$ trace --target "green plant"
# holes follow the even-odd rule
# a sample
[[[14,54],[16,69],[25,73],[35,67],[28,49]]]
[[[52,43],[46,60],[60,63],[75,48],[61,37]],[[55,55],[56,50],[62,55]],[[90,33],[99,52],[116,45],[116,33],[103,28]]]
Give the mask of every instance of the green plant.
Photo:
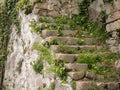
[[[51,83],[50,88],[49,86],[48,90],[55,90],[55,83]]]
[[[103,0],[105,4],[106,3],[113,3],[113,0]]]
[[[79,39],[77,42],[78,45],[83,45],[84,44],[84,40],[83,39]]]
[[[63,36],[62,30],[58,30],[58,35],[56,36]]]
[[[43,2],[45,0],[34,0],[37,2]]]
[[[43,44],[39,43],[35,43],[33,46],[33,49],[35,49],[39,51],[39,55],[38,59],[42,61],[42,60],[46,60],[47,62],[51,64],[52,63],[54,63],[54,59],[51,54],[49,50],[48,51],[48,47],[47,49]]]
[[[40,86],[37,90],[42,90]]]
[[[49,45],[58,45],[59,43],[59,41],[58,43],[56,39],[52,39],[49,43]]]
[[[61,78],[63,82],[65,82],[67,77],[67,73],[65,67],[64,68],[64,63],[56,60],[53,66],[51,66],[48,70],[55,73],[55,74]]]
[[[16,2],[16,7],[15,8],[17,12],[20,8],[21,9],[25,11],[23,12],[27,15],[31,13],[32,13],[32,6],[35,1],[36,0],[18,0],[17,4]]]
[[[50,23],[50,20],[46,18],[39,18],[40,23],[41,22]]]
[[[32,66],[33,66],[34,71],[37,73],[41,73],[43,69],[43,64],[41,60],[38,60],[34,62]]]
[[[20,60],[19,60],[18,64],[16,65],[18,65],[16,69],[19,73],[20,75],[21,71],[21,68],[24,60],[22,59]]]
[[[68,18],[66,17],[54,17],[55,21],[55,23],[60,24],[67,24],[67,22]]]
[[[102,58],[101,56],[96,54],[97,55],[93,54],[95,55],[88,53],[84,53],[86,54],[80,55],[80,56],[77,60],[78,63],[87,63],[89,66],[89,68],[92,68],[92,65],[98,63],[96,62],[100,62]]]
[[[71,84],[72,89],[75,90],[76,90],[76,82],[73,81]]]
[[[33,32],[35,32],[40,33],[41,31],[40,27],[38,26],[36,21],[33,19],[32,20],[29,25],[31,28]]]

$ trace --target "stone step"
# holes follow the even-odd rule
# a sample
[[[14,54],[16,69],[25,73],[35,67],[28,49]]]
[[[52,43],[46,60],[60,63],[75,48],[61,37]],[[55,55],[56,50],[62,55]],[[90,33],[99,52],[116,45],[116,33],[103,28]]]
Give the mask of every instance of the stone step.
[[[72,79],[76,81],[79,80],[83,79],[85,75],[85,72],[68,72],[68,74]]]
[[[59,60],[63,60],[61,61],[72,63],[76,61],[79,56],[79,54],[67,54],[57,53],[56,55],[55,53],[55,58]]]
[[[45,41],[50,42],[55,41],[59,43],[66,44],[73,44],[73,45],[78,43],[79,38],[78,40],[78,38],[68,37],[62,37],[53,36],[45,38]]]
[[[75,71],[83,71],[88,70],[88,64],[84,64],[76,63],[69,63],[65,64],[65,67],[66,69],[72,71],[70,70]]]
[[[58,45],[51,45],[50,48],[50,50],[57,53],[62,52],[62,50],[68,51],[77,50],[98,50],[102,49],[102,46],[90,45],[63,45],[63,47],[62,47]]]
[[[102,82],[88,81],[83,81],[79,80],[81,81],[76,81],[76,90],[120,90],[120,86],[119,82]]]
[[[62,36],[75,36],[77,34],[78,30],[60,30],[62,31],[56,30],[42,30],[42,37],[45,38],[51,36],[60,36],[58,35],[62,34]]]
[[[77,81],[76,84],[76,90],[94,90],[94,89],[96,85],[96,83],[92,81]]]
[[[70,25],[66,24],[59,24],[59,25],[55,23],[39,23],[37,24],[41,30],[47,29],[50,30],[73,30]],[[80,29],[80,26],[76,26],[75,28],[76,30]]]
[[[52,36],[45,38],[45,41],[50,42],[55,41],[62,44],[71,45],[75,45],[78,44],[76,45],[87,44],[95,44],[96,43],[96,39],[94,38],[86,38],[82,39],[71,37],[59,37],[55,36]]]

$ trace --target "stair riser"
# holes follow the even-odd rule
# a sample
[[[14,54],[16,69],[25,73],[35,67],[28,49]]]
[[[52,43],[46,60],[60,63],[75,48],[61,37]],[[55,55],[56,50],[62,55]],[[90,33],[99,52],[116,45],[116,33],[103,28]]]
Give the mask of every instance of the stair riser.
[[[74,31],[70,30],[64,30],[60,31],[56,30],[43,30],[42,33],[43,38],[45,38],[51,36],[61,36],[59,35],[64,36],[76,36],[77,32],[77,30],[72,30]]]
[[[60,53],[58,52],[64,53],[64,52],[68,53],[70,53],[66,51],[73,51],[86,50],[99,50],[103,47],[101,46],[87,46],[89,45],[85,46],[63,46],[63,48],[62,48],[58,45],[51,45],[50,48],[50,50],[56,53]],[[65,51],[63,51],[63,50],[64,50]]]
[[[50,43],[51,42],[54,40],[58,43],[60,43],[66,45],[79,45],[83,44],[87,45],[94,44],[96,43],[96,39],[92,38],[86,38],[82,39],[82,40],[78,38],[68,37],[57,37],[53,36],[55,37],[48,37],[44,40]]]

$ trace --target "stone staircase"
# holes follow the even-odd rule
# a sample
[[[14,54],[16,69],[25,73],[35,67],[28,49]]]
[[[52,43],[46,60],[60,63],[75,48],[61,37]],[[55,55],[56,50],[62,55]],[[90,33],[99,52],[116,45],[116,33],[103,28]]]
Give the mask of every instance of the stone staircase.
[[[54,56],[57,60],[61,60],[65,62],[65,68],[66,68],[68,72],[67,71],[68,75],[72,78],[72,80],[76,82],[76,90],[87,90],[85,89],[94,90],[105,90],[103,89],[112,90],[120,90],[120,86],[119,83],[115,83],[111,82],[107,83],[98,82],[100,79],[104,79],[104,76],[100,75],[96,75],[93,73],[88,71],[89,69],[88,64],[82,63],[78,63],[76,62],[78,57],[80,57],[80,54],[74,53],[76,54],[72,53],[71,54],[69,53],[65,53],[61,52],[59,44],[58,46],[57,44],[60,43],[65,45],[65,49],[63,50],[74,50],[78,51],[83,50],[98,50],[102,49],[102,46],[98,45],[95,44],[96,40],[95,38],[91,37],[87,37],[83,38],[84,44],[85,45],[79,45],[79,38],[76,37],[76,34],[79,32],[76,30],[62,30],[61,33],[62,31],[62,36],[58,36],[59,32],[58,30],[43,30],[42,33],[43,38],[45,38],[45,41],[50,43],[51,42],[56,39],[57,45],[56,43],[52,43],[49,48],[51,51],[55,53],[55,56]],[[95,88],[97,85],[97,89]],[[97,82],[94,81],[95,79]]]
[[[43,29],[43,26],[45,26],[46,25],[40,24],[43,25],[42,27],[43,30],[42,29],[41,35],[48,44],[49,42],[49,50],[54,53],[54,58],[56,58],[58,60],[65,62],[65,67],[67,71],[68,75],[76,84],[76,89],[74,90],[120,90],[120,83],[116,82],[109,82],[105,83],[101,81],[105,79],[104,75],[97,75],[89,70],[89,68],[88,64],[84,63],[78,63],[77,60],[81,55],[81,53],[76,53],[78,52],[88,50],[92,50],[97,51],[102,54],[104,55],[107,52],[101,52],[101,49],[104,47],[101,45],[99,45],[95,42],[97,42],[97,39],[93,37],[88,35],[87,32],[83,31],[84,36],[80,38],[81,37],[77,37],[77,35],[79,32],[79,30],[70,30],[70,27],[66,29],[69,29],[67,30],[46,30],[45,27]],[[48,25],[53,25],[54,24],[50,24]],[[72,51],[76,51],[77,52],[72,52]],[[70,25],[65,25],[68,26]],[[54,25],[56,25],[55,23]],[[49,26],[51,27],[53,26]],[[62,48],[61,46],[62,44]],[[64,50],[61,50],[62,49]]]

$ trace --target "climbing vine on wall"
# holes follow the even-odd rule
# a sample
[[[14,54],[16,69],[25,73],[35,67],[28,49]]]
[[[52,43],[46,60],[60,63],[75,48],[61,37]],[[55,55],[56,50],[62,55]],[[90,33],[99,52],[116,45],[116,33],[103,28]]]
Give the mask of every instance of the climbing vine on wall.
[[[31,5],[33,5],[33,4],[36,0],[4,0],[6,1],[2,3],[0,3],[0,49],[1,47],[0,52],[0,60],[5,60],[4,58],[6,57],[7,53],[7,45],[10,33],[11,33],[11,26],[14,25],[16,26],[18,31],[20,31],[20,19],[18,17],[18,13],[19,9],[23,9],[27,15],[31,13],[32,11]],[[41,2],[44,0],[37,0],[37,1],[37,2]]]

